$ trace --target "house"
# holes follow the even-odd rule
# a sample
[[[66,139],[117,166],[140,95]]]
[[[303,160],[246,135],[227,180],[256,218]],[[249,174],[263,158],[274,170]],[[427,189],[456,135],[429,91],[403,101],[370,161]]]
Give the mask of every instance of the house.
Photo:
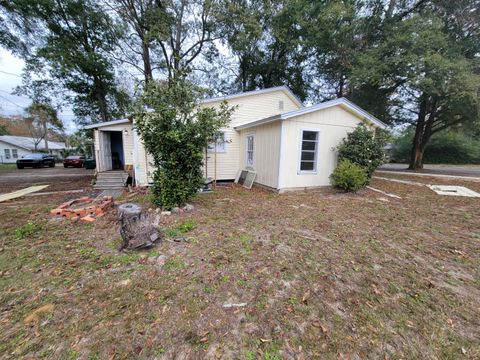
[[[21,158],[25,155],[36,152],[46,152],[44,139],[40,141],[35,149],[35,139],[28,137],[4,135],[0,137],[0,163],[15,163],[17,159]],[[66,143],[58,142],[48,141],[48,153],[62,159],[61,150],[67,149]]]
[[[336,147],[346,135],[362,122],[373,128],[386,128],[385,124],[351,102],[342,98],[306,107],[286,86],[282,86],[210,99],[203,101],[200,106],[219,106],[224,100],[236,108],[228,128],[222,129],[222,133],[216,144],[212,144],[208,146],[204,170],[206,178],[221,180],[232,180],[236,178],[240,170],[247,169],[256,172],[255,183],[281,192],[289,190],[311,188],[329,185],[329,177],[337,163]],[[84,128],[94,130],[95,155],[97,160],[97,171],[101,172],[116,169],[132,169],[136,185],[148,185],[151,181],[152,169],[151,160],[134,128],[134,120],[125,119],[91,125]]]

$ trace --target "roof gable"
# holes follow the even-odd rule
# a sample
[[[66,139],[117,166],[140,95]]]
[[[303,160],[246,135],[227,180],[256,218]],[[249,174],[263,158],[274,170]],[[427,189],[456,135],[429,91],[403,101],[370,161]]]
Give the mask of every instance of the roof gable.
[[[369,113],[345,98],[339,98],[333,100],[307,107],[262,119],[241,124],[235,127],[235,129],[239,130],[279,120],[287,120],[287,119],[318,111],[336,106],[340,106],[363,120],[369,121],[370,122],[382,129],[386,129],[387,125]]]
[[[200,102],[203,104],[206,104],[220,101],[229,100],[255,95],[270,93],[279,91],[283,91],[295,104],[301,108],[303,108],[303,104],[297,96],[286,86],[279,86],[275,87],[257,90],[243,92],[235,94],[206,99]]]

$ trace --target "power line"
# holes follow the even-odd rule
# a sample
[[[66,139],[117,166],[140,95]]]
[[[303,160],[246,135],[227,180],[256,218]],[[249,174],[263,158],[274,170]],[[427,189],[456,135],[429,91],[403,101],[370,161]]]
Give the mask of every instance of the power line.
[[[0,73],[4,73],[5,74],[14,76],[22,78],[21,77],[21,75],[16,74],[0,70]]]
[[[24,107],[20,105],[19,105],[5,97],[1,95],[0,94],[0,98],[2,98],[7,101],[16,106],[22,109],[24,109]]]

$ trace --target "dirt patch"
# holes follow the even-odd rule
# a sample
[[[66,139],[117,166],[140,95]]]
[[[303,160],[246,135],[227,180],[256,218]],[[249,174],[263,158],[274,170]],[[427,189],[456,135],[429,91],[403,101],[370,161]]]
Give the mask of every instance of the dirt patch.
[[[59,197],[32,203],[10,203],[11,208],[0,208],[0,263],[0,353],[5,357],[94,358],[218,358],[273,359],[288,358],[478,358],[480,331],[478,294],[480,261],[480,207],[477,199],[438,196],[428,188],[375,180],[371,186],[402,196],[401,200],[380,201],[381,194],[364,189],[356,194],[304,192],[277,194],[257,189],[221,189],[196,199],[194,212],[162,217],[162,226],[166,239],[153,249],[137,253],[116,251],[121,242],[115,217],[110,213],[91,224],[73,224],[49,219],[48,211],[59,203]],[[51,303],[55,309],[36,323],[26,327],[22,320],[36,309]],[[129,199],[150,207],[148,196]],[[175,237],[182,237],[186,241],[176,242]],[[224,304],[243,304],[230,307]]]

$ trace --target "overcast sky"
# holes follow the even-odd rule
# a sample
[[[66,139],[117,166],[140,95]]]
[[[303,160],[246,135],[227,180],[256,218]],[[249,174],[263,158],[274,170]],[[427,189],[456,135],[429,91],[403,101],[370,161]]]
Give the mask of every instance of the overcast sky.
[[[22,114],[24,109],[31,104],[31,99],[21,96],[10,95],[16,86],[21,85],[21,76],[24,65],[23,60],[14,56],[8,51],[0,47],[0,115],[15,115]],[[71,133],[75,131],[77,127],[73,120],[74,118],[72,111],[69,109],[63,109],[59,114],[65,125],[67,133]]]

